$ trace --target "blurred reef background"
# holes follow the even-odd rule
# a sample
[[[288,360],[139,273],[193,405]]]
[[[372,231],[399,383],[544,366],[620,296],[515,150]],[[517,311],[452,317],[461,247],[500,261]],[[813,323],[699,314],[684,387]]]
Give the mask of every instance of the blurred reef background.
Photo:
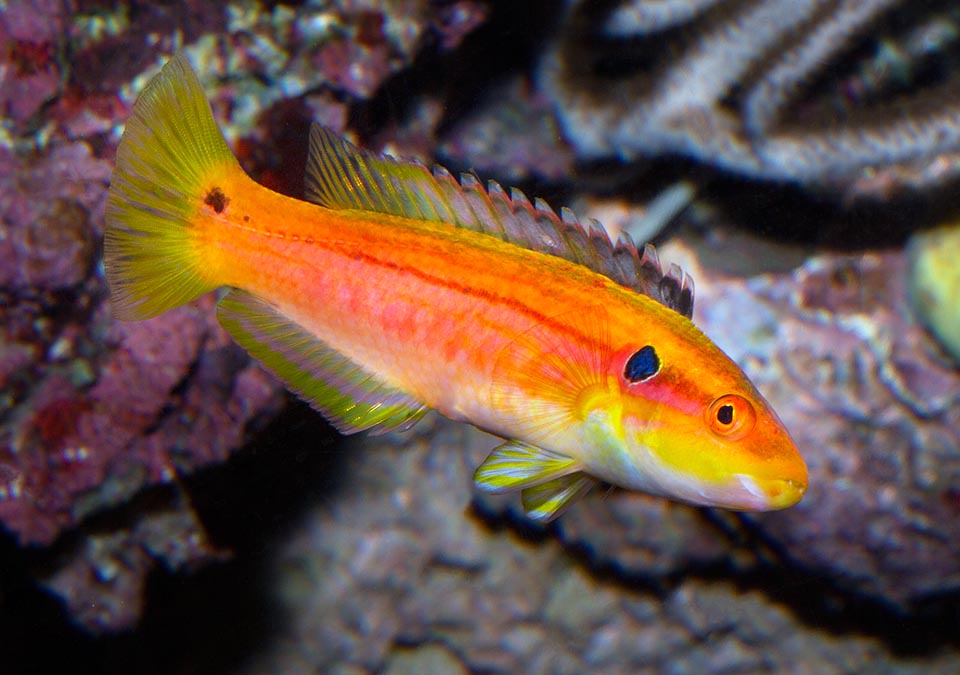
[[[391,0],[268,2],[1,0],[0,5],[0,669],[5,673],[388,673],[955,673],[960,671],[960,91],[960,8],[952,1],[858,0]],[[681,263],[697,281],[696,323],[742,365],[782,417],[809,463],[811,485],[801,504],[785,512],[747,515],[699,509],[621,491],[594,494],[546,528],[525,521],[512,500],[475,495],[470,476],[495,439],[433,415],[408,433],[345,440],[250,361],[217,326],[212,296],[144,323],[112,321],[100,260],[104,202],[118,140],[137,93],[173,52],[182,49],[197,70],[230,144],[256,181],[299,197],[309,124],[316,119],[367,147],[472,172],[657,243],[663,261]]]

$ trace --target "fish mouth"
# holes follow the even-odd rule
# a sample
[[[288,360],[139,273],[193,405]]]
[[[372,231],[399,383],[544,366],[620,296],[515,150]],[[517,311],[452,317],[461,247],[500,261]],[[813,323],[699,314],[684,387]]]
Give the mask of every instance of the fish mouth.
[[[759,479],[748,475],[740,474],[735,477],[751,497],[747,509],[762,511],[783,509],[794,505],[800,501],[806,491],[806,484],[790,479]]]

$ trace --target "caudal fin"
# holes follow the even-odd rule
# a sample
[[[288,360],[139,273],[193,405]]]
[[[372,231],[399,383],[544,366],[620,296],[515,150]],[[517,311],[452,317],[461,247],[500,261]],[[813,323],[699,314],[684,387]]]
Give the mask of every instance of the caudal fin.
[[[240,170],[217,125],[198,78],[183,55],[177,54],[156,75],[139,96],[120,142],[106,206],[105,221],[104,263],[115,316],[125,320],[146,319],[189,301],[218,285],[215,280],[205,278],[196,214],[205,204],[214,206],[218,195],[210,190],[218,178]]]

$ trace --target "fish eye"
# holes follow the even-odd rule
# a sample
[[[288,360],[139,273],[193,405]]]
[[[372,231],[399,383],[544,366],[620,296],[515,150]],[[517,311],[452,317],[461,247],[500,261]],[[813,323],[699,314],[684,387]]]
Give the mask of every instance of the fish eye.
[[[757,419],[754,407],[746,398],[735,394],[726,394],[714,400],[705,412],[705,421],[712,432],[719,437],[731,440],[737,440],[743,437],[753,429],[756,424]]]
[[[633,354],[627,361],[624,368],[624,378],[631,384],[645,381],[659,372],[661,364],[660,360],[654,348],[650,345],[646,345]]]

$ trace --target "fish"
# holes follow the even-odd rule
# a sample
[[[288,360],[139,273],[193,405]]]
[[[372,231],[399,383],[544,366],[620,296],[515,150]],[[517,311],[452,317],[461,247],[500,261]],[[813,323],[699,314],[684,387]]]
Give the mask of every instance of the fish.
[[[464,173],[458,181],[448,171],[362,149],[317,123],[309,131],[304,200],[284,196],[257,183],[245,173],[223,137],[197,76],[182,53],[174,55],[138,96],[119,143],[105,210],[104,267],[115,318],[144,321],[219,288],[218,321],[237,343],[344,434],[411,428],[429,409],[502,438],[474,473],[475,487],[489,493],[519,492],[524,511],[534,521],[549,522],[600,483],[692,504],[736,510],[776,510],[797,504],[807,489],[807,468],[785,426],[742,369],[692,323],[694,282],[675,264],[664,270],[652,245],[639,250],[626,234],[613,241],[596,221],[583,224],[566,208],[559,215],[543,202]]]

